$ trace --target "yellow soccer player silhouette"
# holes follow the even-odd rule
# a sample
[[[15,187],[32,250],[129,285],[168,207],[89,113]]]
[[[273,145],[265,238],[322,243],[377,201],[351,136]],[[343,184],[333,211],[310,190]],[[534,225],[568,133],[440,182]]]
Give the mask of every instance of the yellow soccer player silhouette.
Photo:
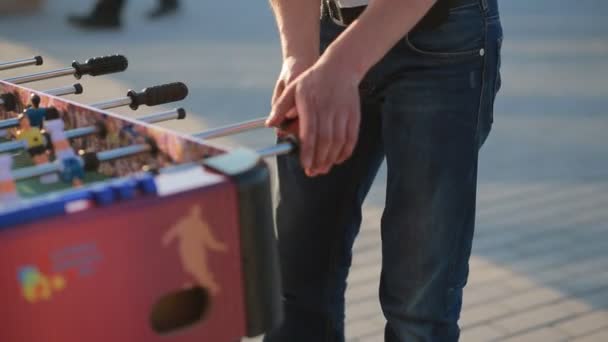
[[[208,258],[207,256],[209,251],[222,252],[226,251],[227,247],[213,236],[210,226],[203,220],[200,206],[196,205],[192,207],[187,215],[181,218],[167,231],[163,237],[162,242],[165,247],[169,245],[173,240],[178,239],[178,250],[184,270],[192,275],[199,285],[205,288],[214,296],[221,290],[208,266]]]
[[[35,267],[31,266],[21,267],[19,271],[19,280],[21,283],[23,296],[28,302],[33,303],[43,300],[49,300],[54,292],[62,291],[66,285],[66,281],[64,277],[58,274],[50,276],[44,274]]]

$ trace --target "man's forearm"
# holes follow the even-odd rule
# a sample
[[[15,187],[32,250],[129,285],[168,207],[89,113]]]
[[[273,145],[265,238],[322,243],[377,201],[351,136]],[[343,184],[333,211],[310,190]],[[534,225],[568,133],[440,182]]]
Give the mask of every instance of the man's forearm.
[[[428,11],[437,0],[373,0],[358,20],[349,26],[328,48],[323,57],[325,61],[337,62],[333,64],[348,69],[359,82],[364,77],[365,73],[385,55],[394,45],[398,41],[406,35]]]
[[[275,14],[281,41],[283,58],[295,57],[296,58],[314,58],[319,54],[320,0],[270,0],[271,5]]]

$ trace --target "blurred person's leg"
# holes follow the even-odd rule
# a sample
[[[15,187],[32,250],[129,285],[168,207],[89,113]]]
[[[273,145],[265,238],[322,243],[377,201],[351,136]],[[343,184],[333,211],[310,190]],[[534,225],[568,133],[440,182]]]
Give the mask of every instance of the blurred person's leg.
[[[111,28],[116,28],[120,27],[120,18],[121,12],[124,7],[124,0],[98,0],[90,14],[86,15],[70,15],[67,20],[74,25],[83,28],[92,28],[96,29]]]
[[[158,7],[154,9],[148,13],[148,17],[152,19],[164,16],[170,14],[174,13],[178,8],[178,0],[160,0],[159,3]]]

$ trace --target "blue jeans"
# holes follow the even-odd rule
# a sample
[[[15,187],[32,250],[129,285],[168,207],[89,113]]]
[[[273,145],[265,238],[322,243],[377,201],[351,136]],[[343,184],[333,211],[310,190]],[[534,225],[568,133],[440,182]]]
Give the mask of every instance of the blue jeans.
[[[490,130],[495,95],[500,87],[499,69],[502,34],[496,0],[470,0],[469,4],[452,9],[448,21],[434,31],[414,31],[397,43],[378,64],[371,69],[361,85],[362,119],[358,143],[352,158],[322,177],[310,178],[303,173],[297,156],[283,156],[278,159],[280,187],[277,220],[285,312],[285,323],[266,337],[266,341],[307,342],[344,341],[344,296],[354,240],[360,228],[362,203],[384,158],[388,168],[385,209],[381,220],[382,262],[379,295],[386,322],[385,341],[457,341],[459,337],[458,321],[462,304],[462,291],[468,277],[468,265],[474,228],[478,153]],[[322,48],[326,47],[344,29],[325,16],[322,20]]]

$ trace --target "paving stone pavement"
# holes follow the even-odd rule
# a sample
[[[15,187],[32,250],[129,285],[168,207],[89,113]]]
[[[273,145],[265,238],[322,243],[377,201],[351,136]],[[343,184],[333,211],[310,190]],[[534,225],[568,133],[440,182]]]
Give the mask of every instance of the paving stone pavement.
[[[608,139],[608,2],[601,0],[510,0],[501,2],[505,36],[502,61],[503,87],[497,101],[493,131],[481,154],[479,177],[478,220],[469,279],[461,321],[463,341],[608,341]],[[87,11],[89,4],[67,0],[49,0],[42,12],[23,17],[0,16],[0,60],[9,60],[39,53],[47,57],[49,66],[64,66],[74,59],[115,52],[125,53],[130,59],[129,72],[108,77],[84,80],[85,92],[77,100],[88,103],[124,94],[126,89],[179,80],[188,84],[192,94],[183,104],[192,113],[186,122],[166,124],[172,128],[186,132],[261,116],[269,110],[269,98],[280,63],[277,37],[269,8],[264,1],[188,1],[179,16],[153,23],[143,20],[143,13],[154,1],[130,3],[126,12],[127,26],[120,32],[82,32],[73,30],[63,22],[67,11]],[[379,225],[386,183],[383,167],[365,204],[363,226],[355,245],[355,254],[347,294],[347,341],[381,341],[384,322],[377,298],[379,267],[381,259]],[[221,142],[228,145],[264,146],[273,142],[272,133],[258,131]],[[62,79],[34,84],[39,89],[68,84],[73,80]],[[2,77],[23,73],[25,70],[3,73]],[[227,21],[227,12],[235,17]]]

